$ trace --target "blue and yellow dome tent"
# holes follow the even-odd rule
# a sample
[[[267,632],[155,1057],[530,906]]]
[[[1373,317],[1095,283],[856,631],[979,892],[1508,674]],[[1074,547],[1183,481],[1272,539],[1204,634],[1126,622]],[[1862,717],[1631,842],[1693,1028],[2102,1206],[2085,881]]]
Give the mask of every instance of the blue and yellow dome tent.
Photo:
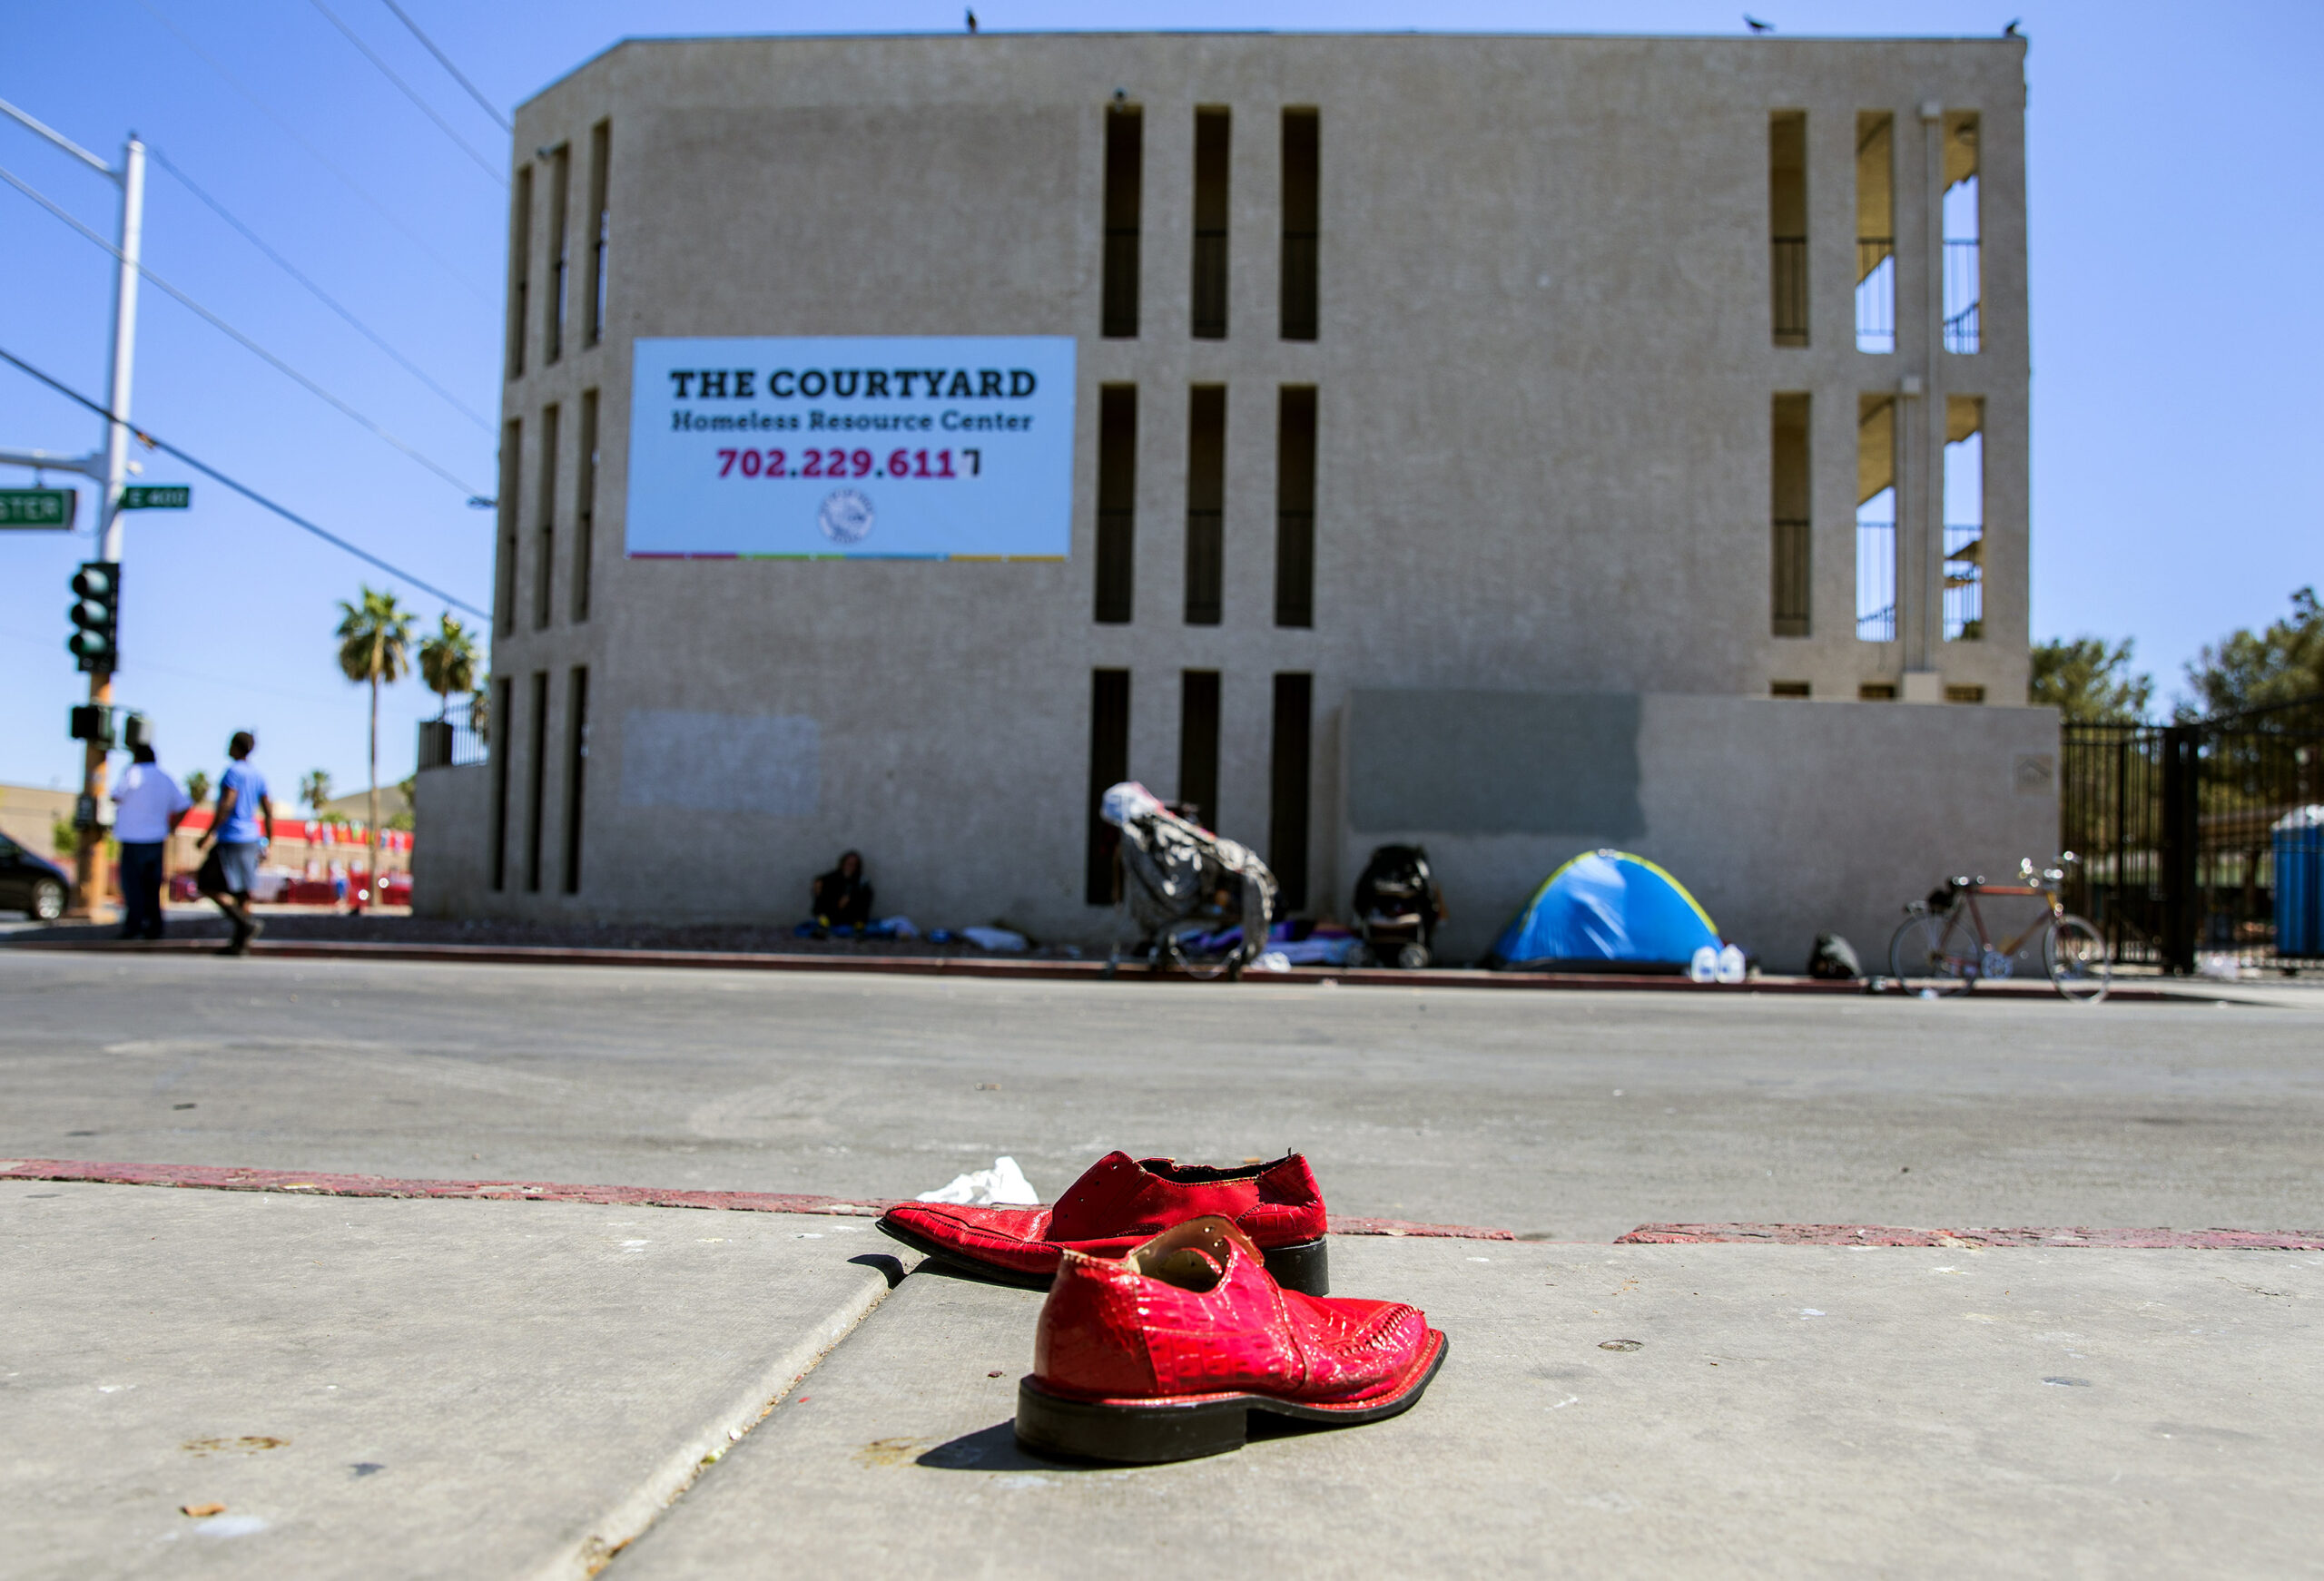
[[[1680,882],[1652,861],[1629,852],[1601,849],[1575,857],[1552,872],[1507,927],[1488,958],[1488,964],[1506,968],[1561,964],[1618,965],[1628,969],[1685,969],[1699,948],[1719,948],[1721,941],[1712,919]]]

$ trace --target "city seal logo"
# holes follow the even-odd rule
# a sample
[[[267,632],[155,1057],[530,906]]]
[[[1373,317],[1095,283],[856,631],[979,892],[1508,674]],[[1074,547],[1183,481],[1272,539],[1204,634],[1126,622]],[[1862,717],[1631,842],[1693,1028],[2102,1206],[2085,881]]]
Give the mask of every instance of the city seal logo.
[[[853,488],[841,488],[833,491],[822,502],[818,515],[819,530],[831,541],[841,545],[852,545],[863,540],[872,530],[875,519],[872,505],[864,494]]]

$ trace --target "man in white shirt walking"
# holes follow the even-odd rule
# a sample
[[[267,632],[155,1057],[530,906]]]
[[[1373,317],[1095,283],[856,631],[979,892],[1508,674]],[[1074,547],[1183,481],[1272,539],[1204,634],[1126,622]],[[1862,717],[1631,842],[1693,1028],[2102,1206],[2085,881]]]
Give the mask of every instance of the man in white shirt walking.
[[[152,746],[141,744],[133,749],[133,761],[113,793],[116,805],[114,834],[118,842],[124,907],[121,938],[160,939],[164,930],[161,898],[167,840],[191,809],[191,799],[173,778],[159,767]]]

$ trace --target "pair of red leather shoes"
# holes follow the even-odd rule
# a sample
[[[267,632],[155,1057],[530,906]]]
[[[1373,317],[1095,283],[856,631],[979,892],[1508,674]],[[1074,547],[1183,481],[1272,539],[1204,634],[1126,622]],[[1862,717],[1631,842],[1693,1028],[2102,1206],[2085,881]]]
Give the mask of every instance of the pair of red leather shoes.
[[[1021,1380],[1015,1431],[1028,1448],[1079,1458],[1137,1462],[1182,1459],[1241,1447],[1251,1410],[1314,1422],[1353,1424],[1393,1417],[1416,1402],[1443,1361],[1446,1338],[1408,1304],[1328,1297],[1324,1206],[1311,1171],[1300,1155],[1238,1169],[1215,1169],[1113,1153],[1094,1166],[1050,1208],[982,1208],[913,1203],[889,1209],[879,1227],[904,1242],[990,1279],[1050,1288],[1037,1325],[1034,1373]]]

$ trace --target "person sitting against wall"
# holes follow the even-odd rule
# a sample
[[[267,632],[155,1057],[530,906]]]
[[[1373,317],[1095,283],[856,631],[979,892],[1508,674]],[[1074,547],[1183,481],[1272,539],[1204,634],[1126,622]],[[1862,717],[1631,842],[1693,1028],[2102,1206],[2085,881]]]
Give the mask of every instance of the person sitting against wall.
[[[841,856],[834,869],[812,879],[812,909],[818,931],[835,929],[855,930],[866,927],[872,921],[874,893],[873,886],[865,879],[862,858],[852,849]]]

